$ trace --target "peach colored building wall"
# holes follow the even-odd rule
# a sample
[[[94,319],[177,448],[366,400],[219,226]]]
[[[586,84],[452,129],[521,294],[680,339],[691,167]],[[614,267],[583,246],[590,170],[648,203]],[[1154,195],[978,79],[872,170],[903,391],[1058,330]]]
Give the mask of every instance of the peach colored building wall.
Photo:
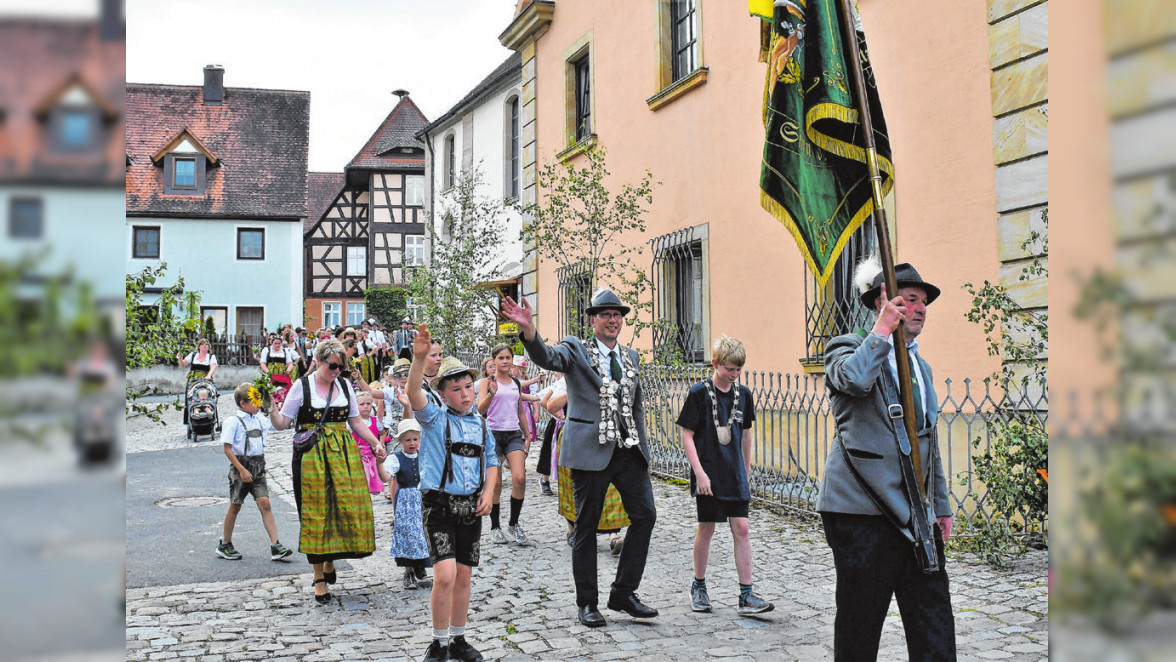
[[[745,2],[700,0],[702,66],[709,67],[707,82],[653,112],[645,100],[657,92],[655,0],[606,0],[571,2],[559,0],[548,30],[537,42],[535,72],[537,155],[540,163],[551,162],[565,144],[564,66],[568,48],[591,30],[593,46],[594,131],[606,148],[614,183],[635,182],[647,167],[660,182],[646,236],[626,236],[626,241],[647,246],[647,240],[684,227],[709,223],[710,331],[738,336],[748,345],[749,368],[797,372],[805,352],[804,267],[793,240],[784,227],[760,207],[758,182],[763,136],[761,117],[765,64],[758,61],[759,21],[748,16]],[[962,318],[969,305],[960,285],[966,281],[998,280],[987,25],[984,0],[930,3],[913,0],[860,0],[894,152],[897,171],[897,247],[899,261],[913,261],[927,279],[943,287],[944,295],[933,308],[923,353],[936,369],[937,379],[987,376],[997,366],[985,353],[980,330]],[[547,338],[557,333],[555,264],[541,262],[539,269],[540,330]]]

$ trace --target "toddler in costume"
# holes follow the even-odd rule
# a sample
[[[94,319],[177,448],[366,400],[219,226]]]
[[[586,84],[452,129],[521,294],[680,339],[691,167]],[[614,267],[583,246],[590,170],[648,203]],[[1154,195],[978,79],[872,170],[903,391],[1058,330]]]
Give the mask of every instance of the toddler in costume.
[[[394,520],[391,553],[397,565],[404,568],[403,584],[405,589],[411,590],[432,585],[425,572],[429,562],[427,545],[424,533],[420,485],[419,450],[421,435],[420,423],[410,418],[399,422],[396,434],[401,450],[388,456],[380,468],[380,478],[388,482],[394,505]]]

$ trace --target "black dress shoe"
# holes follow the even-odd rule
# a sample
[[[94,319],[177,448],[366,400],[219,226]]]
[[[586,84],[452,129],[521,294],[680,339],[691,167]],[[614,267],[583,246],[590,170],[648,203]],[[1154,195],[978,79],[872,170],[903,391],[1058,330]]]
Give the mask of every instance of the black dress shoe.
[[[445,662],[449,660],[448,649],[446,645],[441,644],[438,640],[434,639],[427,649],[423,662]]]
[[[593,628],[606,626],[607,622],[595,606],[590,605],[586,605],[579,608],[579,621],[587,627]]]
[[[624,612],[635,618],[652,618],[658,616],[659,612],[655,609],[647,606],[640,602],[634,593],[626,596],[611,595],[606,606],[611,610]]]

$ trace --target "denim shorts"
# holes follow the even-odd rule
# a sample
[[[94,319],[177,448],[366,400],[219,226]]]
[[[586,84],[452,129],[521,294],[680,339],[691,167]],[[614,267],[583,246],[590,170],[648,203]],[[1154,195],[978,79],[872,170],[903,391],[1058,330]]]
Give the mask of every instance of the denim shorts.
[[[523,451],[525,448],[521,430],[512,430],[510,431],[492,431],[495,441],[495,450],[500,463],[504,463],[508,453],[516,451]]]

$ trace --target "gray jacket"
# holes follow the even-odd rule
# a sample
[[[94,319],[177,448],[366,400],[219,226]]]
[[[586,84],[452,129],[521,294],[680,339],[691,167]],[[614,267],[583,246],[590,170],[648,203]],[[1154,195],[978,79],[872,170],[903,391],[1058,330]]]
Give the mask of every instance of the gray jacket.
[[[828,344],[825,354],[825,377],[836,427],[835,435],[842,440],[856,468],[880,499],[900,522],[909,522],[910,510],[902,486],[901,470],[897,460],[899,452],[881,389],[876,383],[883,370],[888,370],[889,343],[873,334],[863,338],[855,333],[836,337]],[[851,472],[841,451],[840,444],[835,443],[830,447],[817,506],[817,511],[869,515],[882,515]],[[924,482],[936,518],[952,515],[936,434],[932,434],[938,420],[939,408],[930,366],[920,358],[926,393],[925,410],[930,418],[930,427],[918,435]],[[933,466],[934,478],[928,480]]]
[[[595,351],[595,347],[585,348],[584,343],[571,335],[554,347],[548,346],[537,332],[532,341],[523,341],[529,357],[541,368],[564,373],[568,396],[566,419],[563,428],[563,439],[558,460],[560,465],[572,469],[598,471],[606,468],[617,446],[615,442],[599,444],[599,430],[601,411],[600,397],[601,377],[592,369],[588,352]],[[635,350],[625,347],[634,365],[639,369],[631,401],[639,442],[639,448],[648,463],[651,459],[647,437],[639,368],[639,356]]]

